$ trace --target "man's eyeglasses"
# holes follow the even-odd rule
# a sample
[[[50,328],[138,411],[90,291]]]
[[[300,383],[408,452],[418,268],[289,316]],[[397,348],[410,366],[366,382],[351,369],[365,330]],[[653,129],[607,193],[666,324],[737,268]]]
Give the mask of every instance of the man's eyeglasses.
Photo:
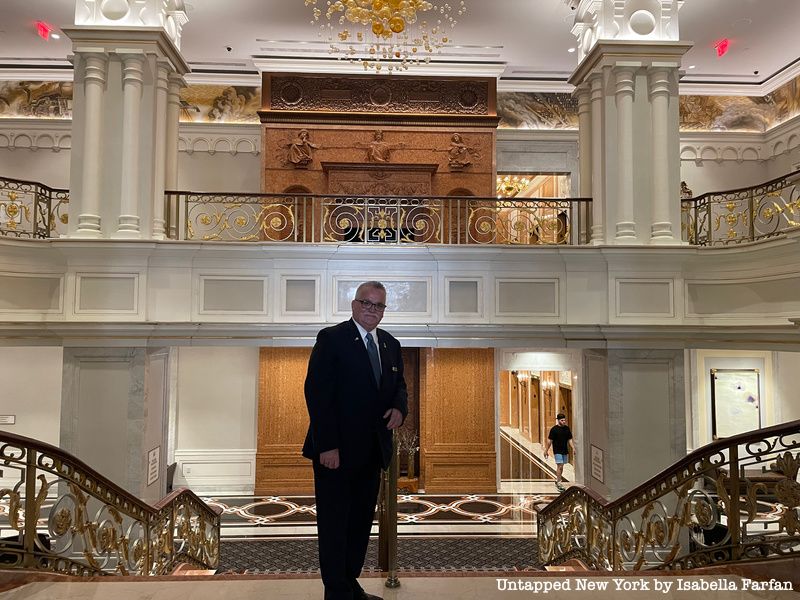
[[[384,312],[387,307],[384,303],[374,303],[368,300],[359,299],[355,299],[355,301],[360,303],[364,309],[369,310],[373,310],[377,312]]]

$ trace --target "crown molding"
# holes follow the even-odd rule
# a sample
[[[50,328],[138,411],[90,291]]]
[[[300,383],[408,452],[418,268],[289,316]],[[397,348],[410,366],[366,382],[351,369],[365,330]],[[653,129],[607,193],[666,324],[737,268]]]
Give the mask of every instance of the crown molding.
[[[685,81],[687,75],[683,73],[684,80],[680,82],[680,95],[709,95],[746,96],[762,97],[771,93],[800,76],[800,59],[793,64],[779,71],[760,83],[722,83]]]
[[[264,56],[254,56],[251,60],[260,73],[297,73],[347,75],[355,74],[359,75],[370,74],[360,63],[351,63],[347,60],[332,58],[279,58]],[[473,78],[478,77],[499,79],[506,68],[506,62],[482,62],[442,61],[432,60],[428,63],[415,64],[406,71],[394,71],[392,75],[403,76],[467,77]],[[383,70],[375,76],[388,75],[388,71]]]

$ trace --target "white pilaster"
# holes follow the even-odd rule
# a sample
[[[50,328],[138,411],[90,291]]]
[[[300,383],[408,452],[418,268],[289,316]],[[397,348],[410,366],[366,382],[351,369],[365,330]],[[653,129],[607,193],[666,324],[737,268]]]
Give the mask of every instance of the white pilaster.
[[[580,180],[580,197],[590,197],[592,188],[591,182],[592,176],[592,157],[591,153],[592,141],[591,96],[591,91],[588,84],[584,84],[577,88],[575,93],[578,103],[579,137],[579,158]]]
[[[76,228],[69,233],[78,237],[97,237],[163,239],[165,235],[163,202],[168,142],[177,145],[177,135],[170,137],[167,133],[167,99],[170,76],[175,75],[178,81],[189,69],[176,47],[166,21],[158,21],[162,27],[149,26],[152,15],[141,13],[157,5],[159,9],[174,5],[178,0],[160,0],[156,3],[123,0],[98,5],[92,1],[76,0],[81,18],[100,20],[84,26],[62,29],[73,41],[76,59],[75,63],[76,91],[74,97],[74,152],[82,161],[73,161],[71,172],[71,196],[74,206]],[[89,47],[99,58],[83,60],[81,51]],[[106,62],[105,79],[99,79],[94,73],[100,64]],[[105,21],[122,14],[113,25]],[[91,15],[84,14],[83,9],[90,10]]]
[[[117,230],[114,237],[121,238],[141,238],[139,209],[140,195],[140,167],[141,113],[144,57],[143,53],[132,50],[121,50],[117,52],[122,59],[123,75],[122,79],[123,89],[121,189],[120,194],[120,209]]]
[[[80,65],[83,71],[84,87],[84,108],[82,112],[83,130],[83,144],[80,205],[76,230],[72,237],[89,238],[98,238],[102,236],[101,227],[100,204],[101,176],[103,168],[101,143],[102,133],[103,91],[106,81],[108,61],[106,55],[101,52],[76,50],[76,64]]]
[[[615,67],[615,94],[617,114],[618,171],[617,177],[618,187],[618,205],[615,242],[620,243],[627,243],[636,242],[636,225],[634,219],[634,191],[633,178],[634,174],[633,129],[633,105],[635,86],[635,70],[638,65],[623,65]]]
[[[180,105],[180,89],[183,84],[183,78],[176,73],[170,73],[168,81],[165,159],[165,189],[172,191],[177,190],[178,178],[178,148]],[[166,233],[172,239],[177,239],[177,221],[179,212],[177,204],[168,206],[169,214],[169,229]]]
[[[691,48],[691,44],[680,42],[678,14],[683,0],[580,0],[572,30],[578,41],[580,63],[569,81],[578,89],[590,84],[592,164],[593,227],[591,240],[593,244],[680,244],[679,163],[671,157],[679,152],[677,84],[677,73],[683,55]],[[580,119],[581,108],[579,95],[579,127],[585,128],[587,119]]]
[[[665,68],[651,68],[649,75],[649,91],[652,113],[652,210],[651,243],[656,244],[668,244],[680,242],[674,238],[673,224],[670,219],[670,203],[674,200],[671,196],[670,176],[669,169],[671,160],[669,156],[670,146],[668,138],[670,87],[669,71]]]
[[[591,197],[592,179],[591,168],[592,164],[591,145],[591,114],[590,91],[588,83],[576,89],[576,94],[578,102],[579,134],[578,147],[580,182],[579,196],[586,198]],[[581,212],[579,238],[584,241],[587,237],[586,222],[590,222],[589,213],[592,209],[588,204]]]
[[[591,140],[591,178],[592,214],[593,212],[591,242],[595,245],[599,245],[605,242],[605,196],[604,192],[605,168],[603,140],[603,110],[604,92],[603,77],[602,73],[595,73],[588,78],[591,88],[591,125],[592,129]]]
[[[166,150],[168,110],[167,101],[169,82],[170,65],[167,61],[159,60],[157,66],[155,115],[155,145],[153,155],[154,172],[152,193],[153,205],[153,214],[152,235],[153,239],[163,240],[166,236],[165,231],[165,208],[164,199],[166,168]]]

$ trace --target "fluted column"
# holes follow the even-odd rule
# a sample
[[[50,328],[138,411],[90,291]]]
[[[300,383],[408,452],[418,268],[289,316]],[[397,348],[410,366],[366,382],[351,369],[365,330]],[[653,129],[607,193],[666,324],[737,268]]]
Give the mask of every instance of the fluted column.
[[[103,94],[106,81],[108,60],[106,55],[101,53],[88,53],[81,56],[84,72],[84,95],[83,144],[81,180],[80,214],[78,216],[77,228],[73,237],[98,238],[102,237],[101,226],[100,203],[101,178],[103,170],[101,141],[102,135]]]
[[[591,129],[591,180],[592,214],[591,243],[595,245],[605,244],[605,199],[604,188],[605,158],[603,147],[603,78],[601,72],[590,76]]]
[[[140,133],[141,109],[144,57],[141,53],[121,52],[123,64],[123,94],[122,151],[120,209],[117,230],[114,238],[141,238],[139,209],[140,189]]]
[[[668,138],[670,82],[670,72],[665,68],[655,68],[649,72],[649,92],[651,104],[652,124],[652,210],[651,243],[670,243],[676,241],[670,219],[670,203],[678,200],[671,198],[671,190],[669,169],[671,162],[668,154],[670,146]]]
[[[635,77],[634,67],[620,66],[614,69],[616,87],[615,92],[617,115],[618,172],[617,191],[618,197],[616,230],[615,241],[619,243],[630,243],[636,241],[636,225],[634,219],[634,194],[633,109]]]
[[[153,156],[154,174],[152,195],[153,211],[152,235],[153,239],[162,240],[166,238],[165,225],[165,201],[164,194],[165,188],[166,166],[167,110],[170,66],[167,61],[159,60],[157,64],[156,96],[155,103],[155,144]]]
[[[165,190],[176,190],[178,183],[178,153],[180,102],[180,89],[184,79],[174,72],[169,75],[168,83],[167,98],[165,158]],[[169,206],[170,214],[170,229],[166,234],[173,239],[177,239],[179,228],[177,221],[180,212],[176,202]]]

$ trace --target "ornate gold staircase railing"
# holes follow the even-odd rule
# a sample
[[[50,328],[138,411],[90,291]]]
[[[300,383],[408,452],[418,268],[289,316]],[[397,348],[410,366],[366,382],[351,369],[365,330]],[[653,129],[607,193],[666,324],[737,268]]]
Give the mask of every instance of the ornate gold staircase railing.
[[[547,565],[575,557],[598,570],[688,569],[722,563],[761,560],[800,554],[800,420],[783,424],[716,441],[693,452],[669,468],[615,501],[608,503],[592,491],[580,486],[571,487],[538,513],[539,558]]]
[[[148,505],[59,448],[26,437],[0,432],[0,533],[0,569],[29,569],[75,575],[123,574],[128,575],[167,575],[180,563],[189,563],[208,569],[215,569],[219,561],[219,512],[209,507],[187,488],[174,491],[154,506]]]

